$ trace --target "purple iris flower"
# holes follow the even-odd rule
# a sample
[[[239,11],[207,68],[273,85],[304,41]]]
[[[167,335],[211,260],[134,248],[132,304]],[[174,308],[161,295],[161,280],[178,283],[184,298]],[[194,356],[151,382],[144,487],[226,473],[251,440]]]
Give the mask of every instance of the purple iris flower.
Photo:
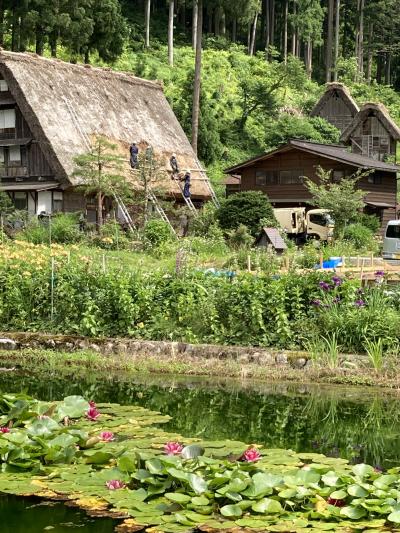
[[[327,291],[331,290],[330,289],[330,285],[327,282],[323,281],[321,281],[319,282],[319,286],[322,290]]]
[[[355,301],[355,304],[357,307],[361,307],[365,306],[365,301],[361,299],[359,299]]]
[[[343,282],[343,281],[340,277],[336,276],[334,276],[333,278],[332,276],[332,281],[335,286],[340,286]]]

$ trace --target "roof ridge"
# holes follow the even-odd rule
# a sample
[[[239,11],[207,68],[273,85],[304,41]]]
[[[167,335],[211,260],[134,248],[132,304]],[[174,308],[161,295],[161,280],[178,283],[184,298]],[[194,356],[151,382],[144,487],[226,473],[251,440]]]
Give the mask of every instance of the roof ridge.
[[[138,77],[128,71],[121,71],[115,70],[110,67],[105,67],[93,66],[89,64],[79,63],[72,63],[56,58],[50,58],[42,56],[32,52],[15,52],[7,51],[0,47],[0,63],[6,64],[10,61],[25,61],[30,63],[40,61],[47,63],[46,67],[51,65],[56,68],[80,71],[81,72],[85,71],[86,74],[92,74],[106,77],[107,78],[111,76],[133,84],[145,85],[158,90],[164,90],[161,82],[157,80],[149,80]]]

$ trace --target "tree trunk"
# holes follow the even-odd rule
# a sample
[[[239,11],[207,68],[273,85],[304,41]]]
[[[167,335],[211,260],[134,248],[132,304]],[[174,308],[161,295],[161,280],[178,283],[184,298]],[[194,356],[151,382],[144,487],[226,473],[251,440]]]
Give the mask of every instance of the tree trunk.
[[[386,52],[385,57],[385,83],[386,85],[390,85],[391,83],[391,54],[390,52]]]
[[[90,53],[89,49],[86,49],[84,55],[84,63],[86,64],[90,64]]]
[[[285,65],[287,63],[288,47],[288,0],[285,0],[284,13],[284,24],[283,45],[283,53],[284,61]]]
[[[232,23],[232,31],[231,40],[235,43],[237,39],[237,21],[236,17],[234,17]]]
[[[51,57],[56,58],[57,56],[57,50],[58,36],[58,32],[59,31],[55,30],[50,34],[49,38],[49,42],[51,53]]]
[[[221,13],[221,9],[222,8],[218,7],[215,9],[214,18],[214,35],[217,37],[221,36],[220,35],[220,25]]]
[[[326,47],[326,83],[331,81],[332,55],[333,33],[333,22],[334,4],[334,0],[328,0],[328,19]]]
[[[198,5],[197,0],[193,0],[192,22],[192,46],[194,50],[196,48],[197,28],[198,9]]]
[[[225,37],[226,35],[226,15],[224,10],[222,10],[220,25],[220,29],[221,35]]]
[[[340,22],[340,0],[336,0],[335,33],[335,37],[334,60],[334,78],[333,76],[334,81],[337,81],[338,75],[338,67],[337,65],[339,53],[339,44]]]
[[[293,56],[296,56],[296,51],[297,35],[295,21],[294,21],[292,26],[292,48],[291,52]],[[293,5],[293,16],[295,19],[297,9],[296,8],[296,4],[295,0],[294,0]]]
[[[209,34],[213,32],[213,9],[211,6],[207,6],[207,31]]]
[[[4,4],[4,0],[0,0],[0,47],[3,47],[4,41],[4,21],[5,11]]]
[[[376,78],[378,83],[380,84],[382,83],[383,65],[383,57],[382,53],[378,53],[377,58],[377,74]]]
[[[358,51],[357,55],[358,63],[358,67],[359,79],[361,80],[363,77],[364,63],[363,65],[364,45],[364,0],[360,0],[359,22],[358,43]]]
[[[19,45],[19,30],[18,15],[16,7],[14,6],[12,10],[12,26],[11,43],[11,47],[12,51],[18,51]]]
[[[35,50],[36,54],[41,55],[43,55],[44,45],[44,34],[41,28],[37,28],[36,31],[36,37]]]
[[[146,0],[145,7],[145,47],[148,48],[150,47],[150,26],[151,6],[151,0]]]
[[[312,70],[312,43],[311,38],[309,38],[306,44],[305,49],[305,63],[307,75],[311,80]]]
[[[198,9],[197,32],[196,48],[195,69],[192,115],[192,148],[197,156],[198,144],[199,118],[200,104],[201,75],[202,59],[202,33],[203,11],[203,0],[198,0]]]
[[[256,34],[258,18],[258,10],[255,15],[254,20],[252,25],[250,42],[249,49],[249,56],[253,56],[255,52],[255,48]]]
[[[371,83],[372,73],[372,69],[373,53],[372,48],[373,28],[373,24],[371,21],[369,24],[368,46],[367,70],[366,77],[367,75],[367,81],[369,85]]]
[[[168,61],[170,66],[173,66],[174,62],[174,0],[169,0],[169,8],[168,31]]]
[[[103,224],[103,211],[102,213],[103,205],[103,196],[101,192],[97,192],[97,221],[98,231],[100,234],[100,229]]]
[[[265,47],[267,54],[267,60],[269,55],[268,53],[270,44],[270,7],[269,0],[265,0]]]
[[[275,35],[275,0],[270,0],[270,45],[274,47]]]

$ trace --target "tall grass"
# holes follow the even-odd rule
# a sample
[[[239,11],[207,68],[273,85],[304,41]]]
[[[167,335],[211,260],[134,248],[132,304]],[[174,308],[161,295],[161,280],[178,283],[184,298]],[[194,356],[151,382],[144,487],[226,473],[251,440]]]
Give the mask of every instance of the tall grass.
[[[384,350],[382,338],[378,338],[377,340],[371,340],[365,337],[364,342],[364,347],[370,361],[373,367],[376,372],[381,372],[383,368],[384,358]]]

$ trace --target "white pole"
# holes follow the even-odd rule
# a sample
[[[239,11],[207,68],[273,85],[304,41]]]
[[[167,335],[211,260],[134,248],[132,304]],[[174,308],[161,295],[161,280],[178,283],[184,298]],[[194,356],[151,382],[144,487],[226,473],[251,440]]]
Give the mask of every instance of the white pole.
[[[53,321],[54,315],[54,279],[55,261],[53,256],[51,259],[51,321]]]

